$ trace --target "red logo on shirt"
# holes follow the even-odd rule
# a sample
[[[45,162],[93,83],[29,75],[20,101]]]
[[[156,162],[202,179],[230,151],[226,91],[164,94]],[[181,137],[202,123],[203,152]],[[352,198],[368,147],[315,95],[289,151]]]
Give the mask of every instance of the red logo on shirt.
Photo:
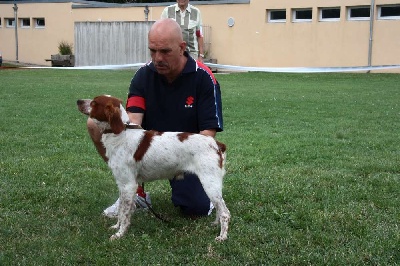
[[[192,108],[193,106],[194,101],[194,97],[193,96],[189,96],[188,98],[187,96],[185,108]]]

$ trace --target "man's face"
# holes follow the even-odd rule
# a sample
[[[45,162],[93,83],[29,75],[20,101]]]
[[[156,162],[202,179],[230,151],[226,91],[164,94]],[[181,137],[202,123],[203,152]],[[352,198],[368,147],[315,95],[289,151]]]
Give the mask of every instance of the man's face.
[[[188,4],[189,0],[177,0],[178,7],[179,6],[185,6],[185,8]]]
[[[185,44],[180,43],[172,39],[168,36],[158,35],[149,35],[149,48],[152,61],[156,68],[157,72],[168,77],[172,77],[179,74],[180,68],[180,60],[182,55],[185,48]]]

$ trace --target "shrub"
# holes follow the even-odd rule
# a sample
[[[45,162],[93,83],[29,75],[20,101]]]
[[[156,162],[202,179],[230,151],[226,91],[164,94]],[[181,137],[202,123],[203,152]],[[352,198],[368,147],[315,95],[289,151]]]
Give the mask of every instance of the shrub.
[[[62,55],[72,55],[73,53],[72,51],[73,45],[65,41],[61,41],[58,46],[59,53]]]

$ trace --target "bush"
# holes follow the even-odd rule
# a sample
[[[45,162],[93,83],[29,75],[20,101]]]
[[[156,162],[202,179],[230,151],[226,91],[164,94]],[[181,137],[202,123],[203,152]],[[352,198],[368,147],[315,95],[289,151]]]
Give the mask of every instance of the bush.
[[[73,45],[65,41],[61,41],[58,46],[59,54],[64,55],[72,55],[73,53],[72,51]]]

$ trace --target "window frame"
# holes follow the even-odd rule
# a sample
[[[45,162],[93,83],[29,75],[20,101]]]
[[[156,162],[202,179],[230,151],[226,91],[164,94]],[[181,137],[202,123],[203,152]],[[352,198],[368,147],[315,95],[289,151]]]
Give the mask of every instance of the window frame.
[[[337,7],[319,7],[318,10],[318,17],[319,21],[323,22],[328,21],[340,21],[341,17],[341,7],[339,6]],[[327,11],[325,10],[338,10],[339,12],[339,17],[335,18],[324,18],[322,17],[323,13],[323,11]]]
[[[371,8],[372,7],[363,5],[361,6],[351,6],[347,7],[347,19],[350,21],[365,21],[370,20],[371,14],[370,15],[371,9]],[[351,15],[351,11],[355,9],[368,9],[369,11],[369,16],[367,17],[352,17]]]
[[[313,18],[313,12],[312,14],[313,9],[311,8],[293,8],[292,11],[292,22],[297,22],[295,23],[302,22],[312,22]],[[302,19],[296,18],[298,13],[302,11],[311,11],[311,18],[307,19]]]
[[[382,16],[382,8],[392,7],[396,7],[400,9],[400,4],[397,4],[393,5],[381,5],[377,6],[377,19],[382,20],[400,20],[400,14],[397,16]]]
[[[285,9],[268,9],[267,12],[267,22],[272,23],[286,23],[287,19],[287,10]],[[281,12],[284,11],[285,13],[285,19],[272,19],[272,13],[275,12]]]
[[[30,28],[31,26],[31,19],[29,18],[20,18],[19,21],[20,19],[19,23],[21,28]],[[24,23],[28,20],[29,21],[28,25],[27,25]]]
[[[40,28],[38,29],[44,28],[46,27],[45,18],[43,17],[36,17],[38,18],[33,18],[34,22],[34,27],[36,28]],[[42,21],[43,21],[43,25],[41,25],[37,22]]]
[[[5,25],[6,23],[6,28],[14,28],[15,26],[15,18],[5,18],[5,23],[6,21]],[[12,21],[11,25],[10,26],[10,21]]]

